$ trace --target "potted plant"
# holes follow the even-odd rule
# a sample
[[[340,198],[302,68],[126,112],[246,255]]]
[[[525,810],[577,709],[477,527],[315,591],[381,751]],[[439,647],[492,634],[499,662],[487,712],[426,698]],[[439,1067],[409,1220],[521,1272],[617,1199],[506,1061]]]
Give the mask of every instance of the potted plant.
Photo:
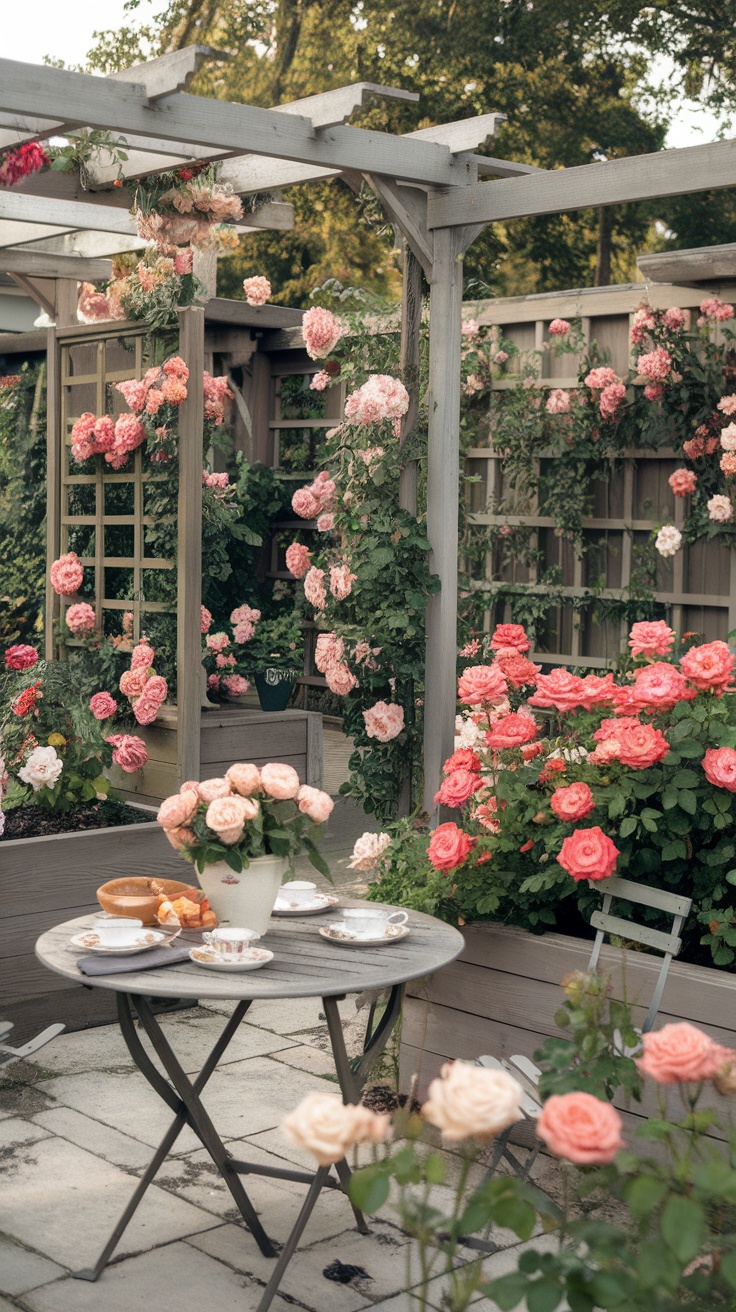
[[[281,711],[286,708],[297,680],[303,672],[304,642],[301,617],[296,611],[289,611],[269,620],[260,620],[248,648],[247,656],[249,667],[252,672],[262,711]]]
[[[160,807],[157,818],[170,844],[184,859],[196,865],[199,882],[218,919],[263,934],[267,929],[278,891],[299,852],[304,851],[315,868],[328,879],[331,875],[315,844],[320,826],[328,819],[334,805],[329,795],[308,785],[301,785],[296,771],[285,763],[269,763],[260,768],[251,763],[237,763],[230,767],[223,778],[184,782],[179,793],[167,798]]]

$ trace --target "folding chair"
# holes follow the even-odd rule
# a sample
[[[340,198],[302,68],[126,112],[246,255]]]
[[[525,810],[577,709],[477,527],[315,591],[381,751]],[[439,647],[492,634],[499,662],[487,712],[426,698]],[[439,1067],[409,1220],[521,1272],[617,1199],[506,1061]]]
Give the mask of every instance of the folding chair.
[[[639,1033],[646,1033],[652,1028],[660,1006],[670,965],[681,949],[680,931],[692,905],[692,899],[613,876],[602,885],[592,882],[591,887],[603,893],[602,908],[593,912],[589,922],[597,931],[587,971],[597,968],[605,936],[620,937],[661,953],[663,957],[647,1014]],[[488,1056],[480,1056],[474,1064],[492,1069],[502,1069],[513,1075],[520,1083],[524,1092],[521,1104],[524,1122],[530,1124],[538,1117],[542,1106],[538,1091],[541,1071],[530,1059],[522,1055],[515,1055],[506,1060]],[[523,1164],[508,1147],[513,1125],[497,1137],[485,1179],[490,1179],[503,1159],[521,1179],[527,1180],[542,1145],[536,1140]],[[672,917],[672,926],[668,933],[610,913],[613,899],[623,899],[637,906],[656,908]],[[626,1055],[631,1055],[631,1050],[621,1050]]]
[[[19,1048],[14,1048],[8,1045],[5,1041],[13,1028],[12,1022],[0,1022],[0,1069],[14,1061],[32,1056],[36,1052],[65,1030],[65,1025],[60,1023],[52,1024],[34,1038]]]

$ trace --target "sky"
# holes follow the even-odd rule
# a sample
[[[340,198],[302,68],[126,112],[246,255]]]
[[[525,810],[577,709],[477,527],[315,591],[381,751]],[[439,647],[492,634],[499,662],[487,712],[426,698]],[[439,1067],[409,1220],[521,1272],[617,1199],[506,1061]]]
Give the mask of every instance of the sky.
[[[93,43],[93,32],[116,27],[122,23],[124,16],[124,0],[72,0],[69,6],[58,0],[32,0],[26,5],[8,3],[3,17],[1,57],[42,64],[45,56],[61,59],[68,65],[80,64]],[[671,148],[702,144],[715,140],[718,132],[718,122],[714,115],[691,102],[682,105],[674,116],[665,145]],[[164,7],[163,0],[142,0],[135,14],[136,19],[144,21]],[[658,60],[651,71],[658,77],[668,79],[669,71],[664,60]]]

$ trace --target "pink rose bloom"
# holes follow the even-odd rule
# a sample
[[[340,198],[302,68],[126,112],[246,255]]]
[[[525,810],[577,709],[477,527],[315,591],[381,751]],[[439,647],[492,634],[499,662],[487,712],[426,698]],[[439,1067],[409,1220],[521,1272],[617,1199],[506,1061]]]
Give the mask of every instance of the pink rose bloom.
[[[382,700],[362,713],[365,725],[366,735],[370,738],[375,738],[380,742],[389,742],[399,735],[404,729],[404,709],[394,703],[388,704]]]
[[[730,476],[736,473],[736,453],[730,452],[724,452],[719,462],[721,470],[726,474]]]
[[[180,276],[186,275],[192,273],[193,263],[193,251],[191,247],[178,252],[174,258],[174,273]]]
[[[299,788],[296,798],[299,811],[305,814],[315,823],[320,824],[326,822],[335,806],[331,797],[323,791],[307,785],[303,785]]]
[[[442,805],[452,808],[458,808],[465,804],[477,790],[484,787],[484,782],[476,772],[463,768],[454,770],[444,779],[440,788],[434,798],[434,805]]]
[[[725,642],[718,640],[711,643],[693,647],[683,655],[680,661],[680,670],[690,683],[700,691],[714,691],[718,695],[731,688],[733,677],[734,657]]]
[[[257,275],[244,279],[243,284],[243,289],[245,293],[247,303],[251,306],[259,306],[265,304],[270,298],[272,289],[269,280],[265,277],[261,275]]]
[[[548,329],[549,336],[563,336],[570,332],[570,322],[560,318],[555,318],[550,323]]]
[[[462,321],[461,330],[462,336],[472,337],[477,335],[479,331],[479,324],[477,320],[473,319]]]
[[[724,451],[731,452],[736,451],[736,423],[732,422],[721,431],[720,438],[720,444]]]
[[[96,420],[93,432],[94,452],[101,454],[113,448],[115,440],[115,427],[113,419],[109,415],[104,415]]]
[[[246,822],[253,819],[258,811],[258,804],[250,799],[234,795],[227,795],[213,800],[208,806],[206,814],[206,824],[226,846],[232,846],[239,842]]]
[[[331,375],[324,370],[320,370],[313,375],[310,382],[310,390],[321,391],[325,390],[330,384],[332,380]]]
[[[582,680],[582,705],[584,709],[590,710],[598,706],[608,704],[613,700],[614,690],[613,675],[609,674],[603,677],[597,676],[593,674],[585,676]]]
[[[508,684],[499,665],[490,666],[473,666],[465,669],[458,680],[458,699],[466,705],[479,706],[500,701],[508,693]]]
[[[342,639],[337,637],[334,633],[320,633],[316,639],[314,659],[316,667],[320,673],[326,674],[329,669],[343,661],[344,650],[344,644]]]
[[[553,388],[549,393],[545,408],[549,414],[567,413],[571,407],[571,401],[569,392],[561,388]]]
[[[85,412],[75,421],[71,431],[71,453],[74,459],[80,461],[88,459],[95,453],[94,435],[94,428],[96,421],[96,416],[90,412]]]
[[[447,871],[457,868],[466,861],[477,840],[464,832],[452,821],[440,825],[433,831],[427,850],[428,859],[435,869]]]
[[[146,437],[146,431],[141,421],[132,414],[123,414],[117,420],[115,426],[115,443],[114,452],[109,452],[105,454],[121,455],[134,450],[144,442]]]
[[[208,650],[215,653],[224,651],[229,645],[230,640],[226,632],[218,632],[213,634],[206,634],[205,644]]]
[[[305,312],[302,319],[302,334],[308,355],[313,359],[319,359],[327,357],[337,344],[342,336],[343,332],[339,319],[328,310],[322,307],[315,306]]]
[[[304,590],[306,598],[316,610],[322,610],[326,607],[327,595],[323,580],[326,572],[312,565],[304,578]]]
[[[141,666],[137,669],[124,671],[119,682],[119,689],[122,694],[131,699],[139,697],[142,693],[146,683],[150,676],[148,667]]]
[[[571,711],[585,703],[585,690],[582,678],[574,675],[562,667],[557,667],[549,675],[539,674],[537,681],[537,687],[534,694],[529,700],[529,705],[544,708],[552,708],[563,713]]]
[[[355,423],[365,425],[401,418],[408,411],[409,395],[403,383],[390,375],[376,374],[369,377],[365,383],[348,397],[345,406],[345,418]]]
[[[643,387],[643,394],[646,399],[652,402],[655,402],[660,400],[664,394],[664,389],[662,385],[649,383]]]
[[[641,1072],[661,1084],[696,1083],[712,1079],[720,1070],[724,1060],[724,1049],[696,1027],[688,1022],[676,1022],[664,1025],[660,1030],[648,1032],[642,1036],[644,1053],[636,1062]]]
[[[229,796],[232,790],[229,780],[225,777],[216,777],[200,782],[197,787],[198,795],[201,801],[208,805],[213,801],[217,799]]]
[[[691,700],[695,694],[693,690],[689,689],[682,673],[674,666],[666,662],[655,662],[636,671],[634,692],[637,698],[641,701],[643,708],[662,711],[672,709],[680,700]]]
[[[678,497],[684,497],[694,492],[697,484],[697,477],[693,471],[683,468],[679,468],[672,473],[668,480],[669,485],[672,490],[674,495]]]
[[[224,676],[221,682],[231,696],[237,696],[244,695],[248,690],[250,685],[247,679],[237,673]]]
[[[286,564],[287,568],[295,577],[300,579],[305,576],[310,566],[311,558],[311,554],[307,547],[300,543],[294,542],[286,549]]]
[[[91,633],[95,630],[97,622],[94,608],[88,602],[74,603],[67,609],[64,616],[67,626],[73,634]]]
[[[736,394],[730,394],[722,397],[717,404],[717,409],[730,416],[731,415],[736,414]]]
[[[325,677],[328,688],[335,694],[339,696],[347,696],[359,683],[350,670],[348,666],[342,663],[329,665],[325,672]]]
[[[212,624],[212,616],[208,609],[202,604],[200,608],[201,626],[200,631],[202,635],[207,634]]]
[[[357,580],[357,575],[351,572],[347,563],[342,565],[330,567],[330,590],[333,596],[338,600],[344,600],[351,594],[353,582]]]
[[[685,327],[689,320],[689,311],[686,311],[676,306],[667,308],[663,316],[663,322],[665,326],[671,330],[676,331]]]
[[[650,657],[669,655],[676,633],[662,620],[649,622],[645,621],[634,623],[630,631],[628,642],[632,657],[642,655]]]
[[[321,509],[321,505],[320,501],[309,487],[303,487],[296,490],[292,497],[292,508],[299,517],[309,520],[315,519],[319,514]]]
[[[298,775],[295,769],[287,764],[279,763],[268,763],[261,768],[261,784],[264,791],[270,796],[278,800],[283,800],[295,798],[300,788],[300,783]]]
[[[612,418],[615,414],[619,406],[626,396],[626,387],[622,382],[617,381],[607,385],[601,390],[599,403],[600,413],[603,418]]]
[[[505,648],[510,649],[522,655],[531,648],[531,643],[525,632],[523,625],[510,623],[497,624],[492,636],[490,646],[492,650],[497,651]]]
[[[50,580],[52,587],[57,594],[63,596],[70,596],[75,594],[81,586],[84,578],[84,570],[77,554],[73,551],[63,555],[51,564],[50,571]]]
[[[199,804],[199,798],[195,789],[183,789],[178,793],[168,797],[161,803],[156,817],[159,824],[165,828],[178,828],[182,826],[189,826],[195,818]]]
[[[17,644],[6,649],[4,656],[6,670],[20,671],[28,669],[35,665],[38,660],[38,651],[33,647],[26,644]]]
[[[439,1077],[430,1082],[427,1098],[421,1110],[423,1118],[440,1130],[444,1141],[448,1143],[459,1142],[472,1138],[481,1140],[490,1139],[522,1118],[521,1107],[522,1087],[507,1071],[488,1069],[460,1061],[443,1063]]]
[[[580,782],[564,787],[557,787],[550,798],[550,806],[555,815],[564,822],[576,822],[584,818],[594,810],[596,804],[592,792],[587,784]]]
[[[207,679],[207,687],[213,691],[219,691],[220,685],[220,679],[218,675],[212,672]]]
[[[493,363],[499,366],[503,365],[509,358],[508,353],[502,350],[499,350],[494,354],[493,359]]]
[[[724,788],[731,792],[736,792],[736,750],[729,747],[711,748],[706,750],[701,764],[708,782],[717,787]]]
[[[647,304],[643,305],[635,312],[630,333],[630,339],[631,343],[637,345],[642,342],[645,334],[653,330],[656,326],[656,320],[650,312]]]
[[[706,319],[710,318],[716,321],[724,321],[733,318],[734,314],[734,309],[732,305],[723,303],[718,296],[704,299],[699,308],[701,313]]]
[[[261,790],[261,778],[259,769],[253,763],[236,763],[226,771],[225,780],[232,789],[241,796],[248,797]]]
[[[186,385],[180,377],[167,377],[162,386],[160,392],[155,395],[160,395],[164,401],[173,406],[178,407],[186,400],[188,393]],[[154,392],[150,392],[148,400],[154,395]]]
[[[598,366],[591,370],[586,377],[584,381],[586,386],[593,390],[601,390],[607,386],[621,381],[613,369],[609,366]]]
[[[728,496],[716,494],[708,499],[706,503],[710,519],[715,522],[724,523],[730,521],[733,517],[733,506]]]
[[[132,413],[138,413],[144,409],[149,385],[145,380],[130,379],[115,384],[115,389],[122,394]]]
[[[620,853],[613,842],[597,825],[590,828],[574,830],[563,842],[557,861],[571,876],[577,882],[606,879],[615,872],[617,858]]]
[[[329,532],[334,528],[335,516],[333,512],[327,512],[319,516],[317,520],[317,529],[321,532]]]
[[[143,725],[153,723],[168,693],[168,686],[166,680],[161,676],[151,676],[147,682],[140,696],[131,702],[134,716],[137,722]]]
[[[137,736],[126,734],[115,734],[107,737],[106,741],[113,746],[112,761],[128,773],[133,773],[144,767],[148,760],[148,753],[145,742]]]
[[[152,666],[155,655],[154,649],[146,642],[142,640],[139,644],[134,647],[131,656],[131,670],[146,669]]]
[[[621,1117],[612,1105],[584,1092],[572,1092],[547,1098],[536,1124],[536,1132],[554,1155],[579,1165],[602,1165],[610,1163],[624,1146]]]
[[[670,376],[672,369],[672,359],[668,351],[664,347],[659,347],[654,350],[639,356],[637,362],[637,372],[653,383],[663,383]]]
[[[525,714],[512,712],[495,721],[491,730],[486,733],[486,745],[495,750],[507,750],[515,747],[519,747],[533,740],[539,734],[539,728],[531,717]]]
[[[118,704],[109,693],[104,690],[93,695],[90,700],[89,705],[93,715],[98,721],[103,721],[111,717],[117,710]]]

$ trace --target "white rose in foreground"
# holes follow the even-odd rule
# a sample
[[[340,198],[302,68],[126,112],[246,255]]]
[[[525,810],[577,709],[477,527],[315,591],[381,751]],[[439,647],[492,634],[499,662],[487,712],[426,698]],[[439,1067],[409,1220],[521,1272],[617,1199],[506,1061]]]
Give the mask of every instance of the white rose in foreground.
[[[57,781],[63,769],[63,763],[52,746],[35,748],[30,754],[24,767],[19,770],[19,778],[32,787],[34,792],[45,786],[52,788]]]
[[[442,1132],[443,1139],[448,1142],[457,1142],[470,1138],[481,1139],[490,1138],[522,1118],[520,1103],[523,1091],[518,1082],[506,1071],[481,1068],[462,1062],[444,1063],[441,1076],[430,1083],[427,1100],[421,1109],[423,1117]]]
[[[667,557],[674,556],[680,548],[682,541],[682,533],[673,525],[665,525],[659,531],[655,540],[655,546],[657,550],[662,556]]]
[[[344,1105],[338,1095],[314,1092],[307,1095],[301,1102],[283,1121],[283,1128],[292,1142],[312,1153],[320,1166],[330,1165],[341,1161],[354,1144],[368,1141],[376,1143],[385,1141],[389,1131],[390,1119],[389,1115],[377,1114],[360,1105]]]

